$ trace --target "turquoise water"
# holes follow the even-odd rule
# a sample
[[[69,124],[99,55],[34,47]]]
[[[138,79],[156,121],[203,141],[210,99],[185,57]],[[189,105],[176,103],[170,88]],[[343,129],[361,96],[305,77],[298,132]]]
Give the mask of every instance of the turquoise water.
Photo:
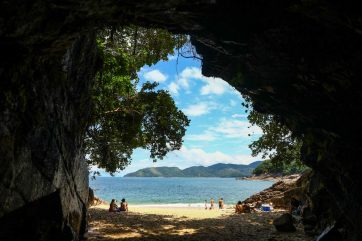
[[[234,178],[149,178],[144,177],[140,178],[134,177],[130,178],[124,177],[97,177],[96,180],[90,180],[90,187],[95,190],[95,195],[108,202],[113,198],[119,201],[124,197],[131,204],[152,204],[156,205],[163,204],[196,204],[203,205],[205,199],[209,201],[211,197],[217,200],[222,197],[226,204],[234,204],[239,200],[243,200],[252,195],[270,186],[274,183],[270,181],[244,180],[237,180]]]

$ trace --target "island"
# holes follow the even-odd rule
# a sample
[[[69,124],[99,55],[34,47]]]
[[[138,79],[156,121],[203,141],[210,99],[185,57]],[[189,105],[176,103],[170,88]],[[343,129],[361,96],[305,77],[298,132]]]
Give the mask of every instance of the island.
[[[144,168],[134,172],[125,175],[124,177],[226,177],[242,177],[251,176],[254,169],[262,163],[262,161],[256,161],[247,165],[238,164],[226,164],[220,163],[205,167],[206,166],[195,166],[189,167],[185,169],[181,169],[177,167],[154,167]]]

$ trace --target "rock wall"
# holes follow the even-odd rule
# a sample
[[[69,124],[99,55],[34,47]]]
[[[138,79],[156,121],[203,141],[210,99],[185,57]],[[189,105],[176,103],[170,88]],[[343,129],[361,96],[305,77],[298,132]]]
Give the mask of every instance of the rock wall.
[[[88,193],[88,171],[81,148],[83,141],[85,128],[89,114],[89,96],[87,90],[92,82],[97,56],[95,49],[94,34],[89,34],[75,39],[72,45],[66,47],[64,54],[55,56],[40,55],[35,49],[20,56],[13,62],[8,62],[6,67],[1,67],[0,124],[0,150],[1,154],[0,185],[0,240],[78,240],[78,234],[83,232],[85,227]]]
[[[272,3],[248,8],[246,16],[231,14],[231,18],[237,18],[249,26],[234,24],[230,31],[221,29],[231,35],[233,30],[241,30],[225,43],[222,33],[213,37],[214,41],[209,41],[203,36],[193,39],[196,47],[204,58],[203,65],[203,74],[221,76],[254,101],[256,110],[266,113],[272,113],[293,130],[294,135],[302,137],[303,141],[302,157],[304,162],[312,167],[325,188],[328,201],[333,203],[332,216],[348,230],[345,240],[362,240],[362,196],[359,190],[362,184],[360,176],[361,164],[360,157],[361,141],[357,139],[362,130],[362,124],[357,116],[361,111],[361,69],[358,65],[362,60],[361,16],[356,12],[357,6],[320,1],[293,3],[286,1],[280,4]],[[239,47],[231,48],[230,43],[238,43]],[[314,206],[322,206],[318,203]]]
[[[63,200],[62,192],[71,197],[76,196],[72,178],[80,159],[81,137],[86,118],[88,86],[93,73],[95,60],[93,43],[79,40],[77,36],[86,35],[99,27],[109,24],[119,25],[133,23],[149,26],[160,26],[176,32],[192,34],[192,41],[203,58],[203,71],[205,75],[222,77],[238,90],[252,99],[257,110],[275,115],[293,130],[294,134],[303,138],[303,160],[313,168],[331,196],[331,202],[335,203],[335,216],[345,216],[348,229],[348,240],[362,240],[362,202],[360,170],[362,165],[360,160],[362,123],[357,116],[361,113],[362,41],[362,26],[361,9],[357,4],[334,1],[295,1],[279,0],[275,1],[259,0],[232,1],[202,0],[190,1],[174,0],[160,3],[148,0],[130,1],[105,0],[53,1],[30,0],[25,3],[21,1],[4,1],[0,3],[1,97],[0,116],[1,146],[1,202],[0,215],[8,215],[30,203],[58,192],[59,200]],[[78,218],[67,219],[61,222],[79,223]],[[65,217],[75,209],[71,208],[60,216]],[[70,70],[64,66],[75,66]]]

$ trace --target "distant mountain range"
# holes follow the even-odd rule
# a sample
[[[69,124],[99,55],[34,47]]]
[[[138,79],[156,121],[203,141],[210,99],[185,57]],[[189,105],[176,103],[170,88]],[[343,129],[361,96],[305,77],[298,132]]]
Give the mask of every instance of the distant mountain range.
[[[262,161],[257,161],[248,165],[226,164],[220,163],[212,165],[207,167],[201,166],[193,166],[182,170],[177,167],[153,167],[141,169],[135,172],[130,173],[124,176],[127,177],[240,177],[251,176],[252,172],[256,167],[262,163]]]

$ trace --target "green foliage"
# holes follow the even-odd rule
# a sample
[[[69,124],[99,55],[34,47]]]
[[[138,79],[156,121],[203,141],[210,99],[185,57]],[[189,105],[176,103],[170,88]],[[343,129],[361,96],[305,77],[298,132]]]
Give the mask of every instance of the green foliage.
[[[86,150],[88,158],[88,164],[97,166],[104,169],[112,174],[119,169],[123,169],[130,163],[133,150],[137,148],[144,148],[150,150],[150,157],[155,161],[164,157],[169,151],[180,149],[182,142],[182,138],[185,134],[186,128],[189,124],[187,117],[178,109],[169,93],[163,90],[156,90],[157,84],[148,82],[142,85],[141,89],[137,91],[137,71],[146,64],[153,64],[162,59],[167,59],[168,54],[172,54],[175,48],[187,41],[184,36],[171,35],[164,30],[148,29],[132,26],[120,30],[108,29],[100,33],[97,41],[103,62],[101,71],[97,74],[95,83],[92,90],[93,110],[86,137]]]
[[[99,46],[104,50],[111,51],[114,55],[117,52],[125,58],[126,58],[127,64],[122,66],[122,70],[125,71],[130,75],[131,79],[137,79],[137,71],[145,65],[151,65],[156,63],[161,60],[168,60],[168,54],[174,55],[174,48],[179,49],[187,42],[187,37],[184,35],[176,35],[170,34],[167,30],[159,29],[149,29],[136,26],[127,26],[129,27],[116,28],[114,27],[105,29],[99,33],[99,39],[98,37]]]
[[[253,174],[257,175],[266,174],[271,174],[288,175],[292,174],[301,173],[306,170],[307,167],[301,164],[301,162],[293,161],[290,163],[279,163],[273,162],[270,160],[266,160],[263,162],[257,167],[253,170]]]
[[[248,117],[249,121],[252,125],[256,125],[262,129],[263,133],[260,138],[249,145],[249,147],[252,151],[252,155],[255,156],[261,154],[263,158],[267,158],[271,159],[254,170],[255,174],[268,172],[274,173],[289,174],[295,171],[296,173],[305,168],[305,167],[300,160],[300,150],[302,145],[302,141],[294,137],[289,129],[278,121],[274,116],[260,113],[252,109]],[[250,103],[244,106],[249,107]]]
[[[271,159],[272,162],[279,163],[289,163],[300,160],[300,154],[301,142],[292,136],[291,132],[286,127],[281,124],[271,115],[262,114],[252,110],[249,115],[248,118],[251,124],[259,126],[262,130],[263,134],[260,138],[249,145],[253,156],[257,156],[258,154],[262,154],[262,157]]]

